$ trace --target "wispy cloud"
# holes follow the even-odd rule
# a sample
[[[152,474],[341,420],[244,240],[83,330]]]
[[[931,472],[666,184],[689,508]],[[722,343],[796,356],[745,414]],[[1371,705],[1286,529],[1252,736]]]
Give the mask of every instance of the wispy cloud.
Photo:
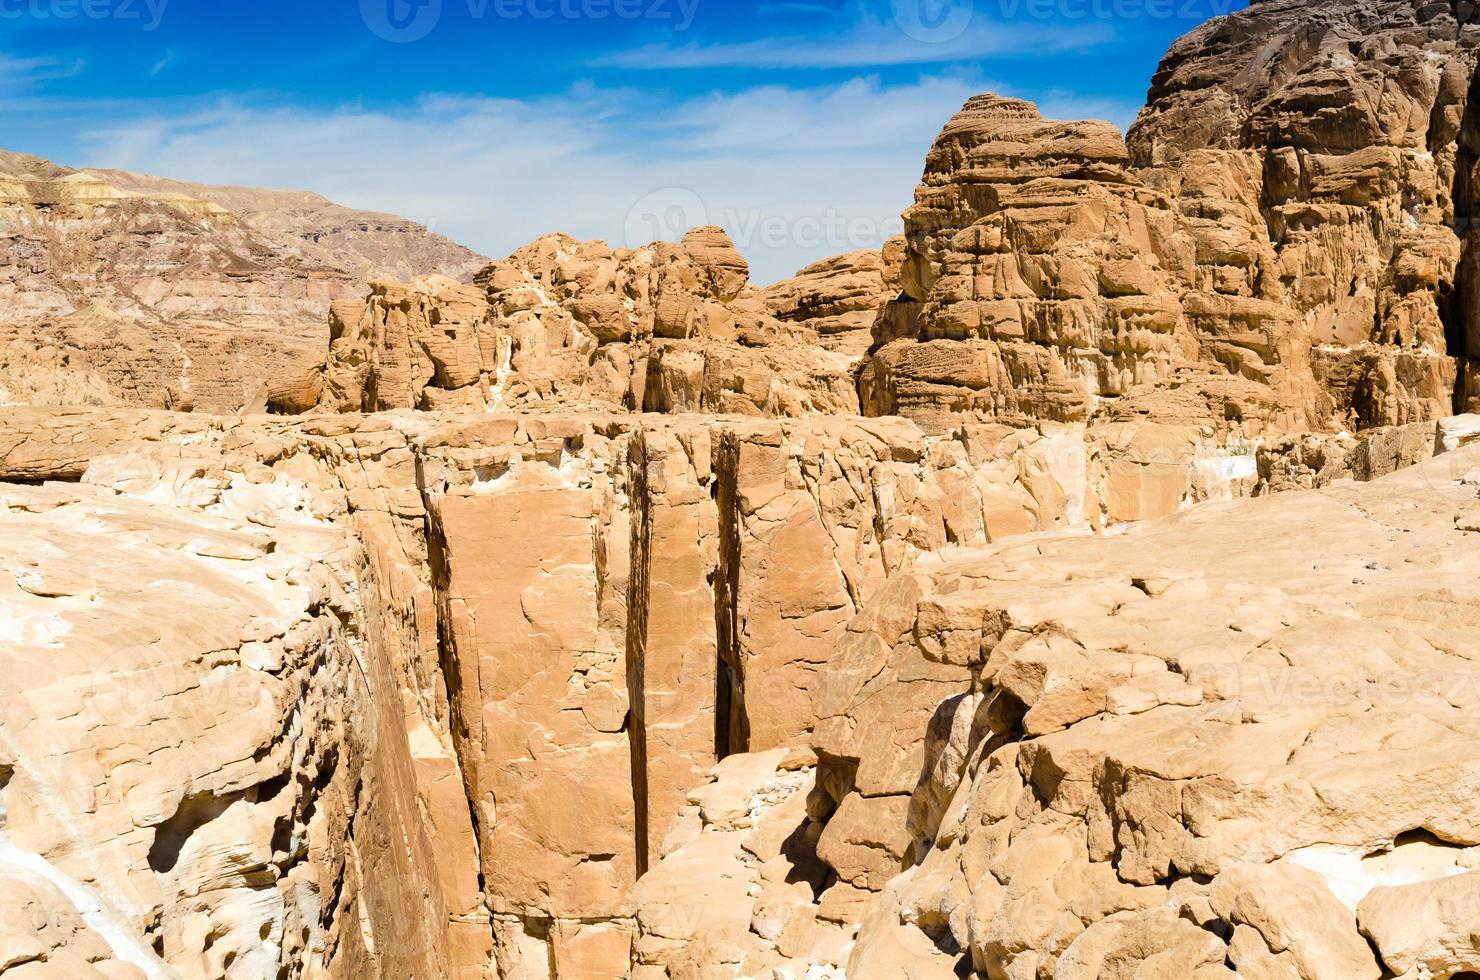
[[[1141,108],[1139,103],[1101,98],[1079,96],[1069,92],[1055,90],[1039,94],[1035,100],[1042,114],[1047,118],[1071,120],[1092,119],[1113,122],[1124,134],[1134,121]]]
[[[174,63],[177,57],[177,50],[174,48],[169,48],[161,58],[152,65],[149,71],[150,77],[158,77],[169,67]]]
[[[0,94],[11,94],[28,91],[43,82],[74,77],[81,74],[87,67],[83,58],[63,59],[48,56],[20,58],[0,52]]]
[[[1080,49],[1109,41],[1115,36],[1110,24],[1101,22],[1057,23],[1010,23],[976,12],[968,1],[955,6],[938,0],[917,0],[942,5],[941,20],[921,16],[912,3],[897,4],[881,12],[868,3],[849,6],[840,11],[803,4],[786,4],[787,12],[820,14],[811,30],[789,36],[705,43],[666,41],[610,53],[596,60],[596,66],[639,70],[737,68],[772,69],[826,69],[935,64]],[[900,7],[910,12],[910,17],[897,13]]]

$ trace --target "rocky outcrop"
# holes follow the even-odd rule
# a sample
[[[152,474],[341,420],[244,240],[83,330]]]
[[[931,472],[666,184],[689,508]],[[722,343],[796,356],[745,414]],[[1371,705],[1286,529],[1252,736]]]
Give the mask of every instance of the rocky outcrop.
[[[424,833],[406,742],[385,666],[363,634],[353,545],[301,483],[259,465],[244,466],[159,444],[155,453],[94,457],[81,484],[5,485],[0,515],[6,558],[0,589],[4,611],[5,713],[0,729],[4,813],[0,836],[0,877],[6,897],[5,963],[18,976],[137,977],[372,975],[452,975],[446,914],[432,844]]]
[[[1275,403],[1263,426],[1278,433],[1352,430],[1427,422],[1467,408],[1473,393],[1469,259],[1462,261],[1462,235],[1468,242],[1475,154],[1467,105],[1480,28],[1469,8],[1372,0],[1336,6],[1267,0],[1198,29],[1173,47],[1153,82],[1147,105],[1125,142],[1108,123],[1045,121],[1026,103],[989,96],[975,98],[946,126],[927,160],[925,175],[909,213],[903,295],[881,319],[861,394],[869,414],[902,413],[921,420],[966,411],[1005,419],[1087,419],[1116,401],[1143,401],[1172,384],[1216,385],[1235,377],[1268,389]]]
[[[869,414],[903,414],[921,419],[968,412],[1014,422],[1030,419],[1086,421],[1103,398],[1123,396],[1136,386],[1164,381],[1195,354],[1195,343],[1181,310],[1174,276],[1185,269],[1187,248],[1168,200],[1149,189],[1132,173],[1123,139],[1109,123],[1062,123],[1044,120],[1030,103],[980,95],[949,122],[927,158],[925,177],[906,216],[907,246],[900,297],[878,326],[880,348],[863,380],[863,397]]]
[[[241,415],[0,407],[0,974],[22,977],[393,977],[527,980],[1290,978],[1461,978],[1480,972],[1473,922],[1480,839],[1476,818],[1480,421],[1470,406],[1471,172],[1480,155],[1468,93],[1475,17],[1467,5],[1365,0],[1339,7],[1259,0],[1175,47],[1128,142],[1106,124],[1046,121],[1030,104],[986,95],[970,101],[933,147],[903,242],[826,261],[765,290],[718,227],[633,250],[549,235],[471,277],[415,276],[417,230],[294,196],[63,171],[16,158],[4,194],[79,233],[106,218],[164,249],[184,219],[236,244],[191,253],[203,291],[283,275],[283,304],[320,246],[361,244],[393,274],[330,304],[331,345],[310,369],[273,372]],[[67,346],[85,321],[133,352],[177,337],[93,300],[46,313],[73,326],[0,344],[7,396],[113,400],[122,372]],[[118,288],[126,263],[68,279],[80,297]],[[162,391],[136,362],[137,390],[181,408],[198,387]],[[258,364],[248,332],[209,356]],[[287,265],[223,266],[261,246]],[[14,263],[11,284],[44,282],[46,266]]]
[[[1094,478],[1082,431],[975,426],[932,437],[903,421],[690,419],[394,413],[275,421],[9,410],[0,419],[0,480],[10,487],[12,655],[18,688],[6,726],[5,856],[30,910],[20,944],[37,963],[136,963],[148,975],[256,975],[265,963],[351,975],[643,976],[831,964],[853,976],[924,974],[1033,956],[1166,955],[1231,956],[1157,918],[1170,900],[1237,926],[1281,913],[1270,894],[1317,902],[1308,877],[1265,886],[1224,872],[1302,854],[1337,819],[1324,811],[1265,822],[1238,809],[1244,799],[1297,808],[1302,786],[1330,768],[1319,746],[1363,745],[1348,722],[1382,672],[1344,680],[1331,706],[1281,700],[1285,670],[1335,671],[1328,644],[1370,645],[1373,672],[1404,656],[1443,674],[1462,634],[1462,580],[1447,571],[1475,517],[1477,459],[1460,424],[1434,436],[1447,456],[1387,482],[1193,512],[1175,523],[1097,539],[1068,533],[1092,517],[1146,506],[1145,482]],[[1413,826],[1463,845],[1444,796],[1423,792],[1377,823],[1341,807],[1372,839],[1319,838],[1349,847],[1405,846]],[[1464,750],[1441,741],[1421,759],[1379,746],[1370,792],[1444,762],[1434,784],[1463,790]],[[1184,781],[1212,810],[1190,831],[1162,820],[1157,785],[1121,773]],[[967,856],[1001,838],[971,822],[1006,806],[1020,821],[986,880]],[[1065,902],[1080,924],[1046,946],[1015,903]],[[1269,952],[1353,949],[1338,905],[1315,939],[1270,940]],[[1205,750],[1157,763],[1158,732],[1206,729]],[[1314,754],[1288,779],[1272,757],[1309,735]],[[1045,848],[1063,859],[1046,894],[1029,887]],[[1304,545],[1316,533],[1342,543],[1311,572]],[[89,630],[107,628],[117,656],[98,664]],[[68,557],[82,547],[111,557],[90,574]],[[128,588],[139,568],[171,590]],[[966,916],[950,895],[998,903]],[[1262,718],[1258,731],[1227,733],[1236,716]],[[1231,799],[1204,772],[1244,781]],[[1035,789],[1003,798],[1007,773]],[[1323,604],[1346,588],[1363,597],[1352,606]],[[1426,630],[1431,655],[1400,629]],[[1403,932],[1393,949],[1429,949]],[[53,711],[63,691],[81,707]]]
[[[1294,312],[1294,337],[1304,345],[1317,385],[1320,413],[1349,428],[1407,424],[1453,411],[1456,373],[1470,354],[1455,301],[1464,288],[1459,268],[1460,239],[1469,224],[1472,154],[1462,133],[1480,38],[1480,20],[1468,6],[1365,1],[1333,6],[1267,1],[1196,30],[1174,46],[1154,78],[1146,108],[1127,137],[1132,159],[1149,182],[1174,194],[1198,241],[1201,292],[1274,301]]]
[[[179,629],[130,604],[114,614],[143,626],[139,664],[97,668],[104,688],[135,672],[170,685],[128,704],[119,725],[148,725],[164,705],[178,721],[155,732],[208,771],[144,766],[139,777],[186,789],[120,830],[86,827],[85,841],[125,841],[110,867],[133,884],[130,927],[147,948],[168,932],[165,963],[189,976],[213,927],[176,925],[164,904],[174,883],[146,861],[152,839],[197,819],[170,808],[223,797],[249,818],[260,801],[302,806],[345,772],[360,780],[347,810],[271,817],[276,830],[320,819],[328,834],[411,834],[413,870],[385,872],[421,897],[390,896],[427,912],[413,924],[375,925],[354,941],[335,932],[357,914],[324,913],[305,941],[325,955],[428,976],[536,961],[619,975],[642,935],[635,883],[660,860],[688,797],[718,760],[805,742],[818,725],[825,672],[855,615],[922,555],[1144,509],[1142,483],[1094,479],[1079,429],[975,426],[935,438],[900,420],[805,419],[788,421],[496,415],[475,421],[427,412],[237,421],[177,415],[7,410],[0,420],[0,479],[23,487],[11,517],[38,541],[57,532],[34,515],[85,528],[94,509],[157,542],[158,580],[193,575],[202,596],[173,606]],[[239,643],[192,634],[186,625],[219,589],[249,605],[282,574],[286,596],[296,596],[303,566],[332,579],[330,607],[304,606],[314,643],[245,626]],[[212,770],[215,702],[191,708],[198,669],[235,692],[259,674],[275,693],[278,727],[233,726],[231,738],[278,738],[224,777]],[[69,650],[71,606],[24,597],[31,572],[17,564],[19,596],[44,650]],[[344,854],[269,853],[271,866],[245,875],[354,878]],[[87,747],[105,736],[88,716],[61,732],[35,723],[34,738]],[[262,923],[294,922],[318,893],[299,890],[264,908]],[[185,904],[179,915],[232,920],[239,906],[224,892],[218,905]],[[14,776],[8,812],[43,805],[42,791]],[[411,929],[405,961],[387,958],[383,929]],[[141,566],[125,534],[112,586]],[[63,843],[37,838],[30,851],[55,864],[68,853]],[[247,838],[246,823],[200,818],[229,839]],[[287,940],[272,956],[297,963],[308,948]],[[367,838],[360,862],[388,861]],[[212,629],[237,630],[224,606]],[[286,778],[279,757],[310,770]],[[414,807],[416,827],[394,830]],[[1137,497],[1101,503],[1100,492]]]
[[[1480,844],[1466,801],[1474,778],[1471,555],[1465,544],[1480,491],[1480,457],[1472,448],[1374,483],[1198,511],[1176,520],[1093,540],[1047,535],[953,556],[895,577],[850,624],[824,673],[814,745],[818,769],[808,797],[778,758],[729,761],[694,797],[696,828],[678,837],[650,881],[672,889],[688,873],[695,897],[751,883],[744,912],[695,911],[685,931],[671,891],[646,898],[639,949],[677,976],[694,961],[740,976],[730,964],[835,963],[851,977],[1050,976],[1453,976],[1480,963],[1461,923]],[[725,808],[749,811],[749,841],[726,828]],[[797,846],[777,855],[760,842],[774,838]],[[808,850],[828,866],[820,877],[804,860]]]
[[[33,157],[0,152],[0,400],[7,404],[139,405],[229,412],[261,401],[264,386],[303,372],[322,356],[324,310],[335,300],[361,296],[367,275],[445,274],[468,277],[483,262],[478,256],[403,219],[340,208],[314,195],[195,185],[117,172],[73,171]]]
[[[872,346],[875,325],[884,304],[898,296],[905,249],[903,238],[895,238],[888,241],[882,251],[857,251],[819,262],[802,270],[794,277],[772,285],[764,291],[767,306],[773,315],[786,322],[802,324],[817,334],[819,343],[829,349],[855,356],[866,354]]]
[[[340,411],[473,408],[526,409],[583,407],[596,411],[732,414],[778,417],[857,413],[857,397],[851,372],[857,357],[823,345],[821,330],[809,321],[816,314],[792,309],[789,320],[773,317],[763,293],[748,285],[748,267],[722,229],[698,227],[679,244],[660,242],[637,250],[612,250],[602,242],[580,242],[562,235],[548,236],[481,270],[474,290],[437,278],[406,285],[376,284],[366,305],[340,304],[331,316],[331,344],[320,407]],[[835,289],[872,290],[875,308],[882,288],[882,272],[873,286],[850,279]]]

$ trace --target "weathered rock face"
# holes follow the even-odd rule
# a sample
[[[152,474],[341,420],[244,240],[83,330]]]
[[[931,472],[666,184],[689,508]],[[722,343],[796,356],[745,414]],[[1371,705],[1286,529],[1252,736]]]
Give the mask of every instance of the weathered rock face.
[[[16,692],[6,726],[5,838],[38,963],[138,961],[148,975],[256,975],[265,961],[331,974],[489,975],[615,975],[832,963],[858,975],[951,972],[964,954],[982,969],[1099,956],[1229,956],[1155,911],[1174,899],[1230,925],[1239,957],[1265,956],[1236,927],[1283,914],[1297,938],[1269,940],[1269,955],[1352,956],[1350,896],[1333,905],[1300,868],[1328,871],[1312,841],[1378,850],[1417,827],[1465,845],[1446,800],[1464,790],[1462,747],[1438,743],[1427,755],[1377,746],[1359,765],[1287,756],[1290,744],[1359,747],[1375,695],[1328,651],[1363,648],[1375,684],[1399,661],[1442,673],[1463,648],[1464,571],[1448,577],[1480,504],[1473,447],[1390,482],[1198,512],[1172,525],[1110,538],[1048,537],[938,562],[916,557],[1072,523],[1085,506],[1044,433],[1033,443],[1004,428],[930,439],[902,422],[758,422],[500,417],[470,424],[427,414],[228,423],[170,417],[8,413],[0,438],[5,480],[81,480],[8,490]],[[1464,955],[1460,940],[1401,930],[1371,912],[1397,963]],[[1160,820],[1161,785],[1117,773],[1162,773],[1212,808],[1187,830]],[[1380,794],[1302,815],[1300,786],[1367,765],[1372,773],[1319,791]],[[1382,821],[1383,778],[1412,787],[1434,758],[1449,767]],[[1281,694],[1307,670],[1344,679],[1331,704]],[[1078,926],[1046,946],[1038,934],[1045,894],[1074,912]],[[1158,763],[1158,738],[1206,727],[1207,760],[1185,747]],[[1021,822],[1010,836],[974,829],[973,807]],[[1036,810],[998,792],[1006,773],[1031,784]],[[80,576],[69,555],[84,547],[117,557]],[[173,591],[137,593],[124,584],[142,566]],[[1290,899],[1331,911],[1326,925],[1280,909]],[[1312,533],[1334,542],[1313,572],[1306,557]],[[1434,442],[1461,447],[1469,429],[1451,424]],[[1052,892],[1029,885],[1050,852]],[[47,708],[63,690],[80,700],[77,714]],[[96,916],[72,886],[108,900]],[[715,787],[703,789],[705,769],[723,758]],[[1178,874],[1216,878],[1213,886],[1176,883]]]
[[[880,306],[886,290],[883,257],[856,257],[847,265],[815,272],[804,286],[761,292],[748,285],[748,268],[722,229],[702,228],[691,231],[681,244],[657,243],[642,249],[622,251],[557,235],[539,240],[477,274],[478,291],[435,278],[407,286],[376,284],[366,306],[336,305],[322,407],[338,411],[471,408],[524,409],[585,407],[595,411],[695,412],[779,417],[815,414],[857,414],[853,368],[867,343],[838,339]]]
[[[1080,427],[972,427],[930,438],[903,420],[824,419],[752,422],[631,416],[491,416],[475,422],[429,413],[229,422],[169,414],[88,414],[9,409],[0,421],[0,479],[81,481],[58,526],[90,526],[85,514],[122,507],[133,529],[169,528],[160,560],[224,567],[222,583],[200,572],[203,598],[177,607],[179,648],[146,641],[161,629],[143,608],[118,609],[119,618],[149,623],[139,656],[176,659],[239,692],[242,678],[279,677],[278,658],[308,660],[274,703],[287,729],[236,725],[232,738],[281,738],[227,788],[175,768],[142,768],[153,801],[163,784],[185,786],[127,828],[88,828],[88,842],[135,839],[114,860],[141,895],[142,942],[181,929],[163,956],[189,976],[204,934],[151,910],[153,889],[175,887],[147,859],[153,839],[201,825],[234,839],[248,832],[217,820],[215,799],[305,805],[343,772],[360,773],[354,826],[417,840],[408,855],[387,858],[366,842],[361,869],[381,859],[414,861],[415,869],[385,873],[417,893],[411,923],[373,924],[352,955],[333,924],[358,920],[338,913],[319,922],[323,962],[408,963],[412,975],[476,975],[496,961],[505,976],[554,958],[567,973],[622,976],[639,936],[634,884],[663,854],[675,817],[715,761],[746,751],[761,752],[808,740],[828,666],[849,622],[917,558],[953,545],[981,545],[1145,505],[1141,483],[1093,478]],[[235,602],[276,602],[277,563],[293,596],[301,565],[335,576],[326,636],[307,648],[242,626],[238,654],[211,654],[226,641],[190,635],[187,624],[227,582]],[[252,882],[289,874],[340,879],[340,853],[269,852],[271,868],[244,872]],[[210,766],[213,701],[153,732]],[[87,717],[61,734],[35,724],[35,738],[73,740],[79,751],[103,737]],[[98,685],[117,684],[117,675],[176,676],[150,661],[99,667]],[[261,911],[273,923],[293,921],[309,898],[298,891]],[[40,790],[15,776],[9,813],[41,805]],[[276,788],[285,777],[273,759],[320,767],[293,784],[303,797]],[[79,633],[62,609],[45,622],[47,647]],[[125,707],[150,719],[176,695],[147,687],[148,696]],[[225,527],[249,543],[215,546],[193,524]],[[13,516],[38,540],[54,532],[19,505]],[[224,894],[222,905],[187,909],[226,922],[238,913]],[[388,953],[384,929],[406,928],[410,950]],[[332,836],[351,820],[314,804]],[[31,848],[51,862],[67,852],[50,840]],[[120,579],[140,564],[130,550],[117,557]],[[309,956],[306,947],[284,941],[285,961]],[[238,628],[227,613],[213,614],[213,630]],[[132,785],[105,760],[108,784]],[[74,483],[45,486],[70,502]]]
[[[931,153],[904,242],[831,260],[762,291],[721,229],[629,251],[550,235],[473,277],[408,276],[421,253],[384,244],[414,228],[329,215],[323,202],[9,163],[32,177],[0,186],[80,229],[136,212],[153,227],[230,228],[241,249],[285,235],[360,242],[406,285],[378,277],[366,299],[333,302],[328,356],[315,370],[278,372],[253,400],[295,417],[202,417],[164,412],[0,409],[0,867],[0,973],[22,977],[392,977],[533,980],[1277,978],[1460,978],[1480,971],[1473,924],[1480,856],[1475,813],[1480,416],[1450,414],[1470,403],[1476,124],[1467,94],[1474,37],[1469,6],[1368,0],[1337,9],[1263,0],[1176,47],[1128,144],[1106,124],[1047,122],[1028,104],[984,95],[950,122]],[[4,383],[51,397],[111,399],[120,374],[17,335]],[[66,315],[137,330],[133,316],[95,305]]]
[[[340,208],[315,195],[193,185],[125,173],[72,171],[32,157],[0,152],[0,400],[8,404],[121,404],[231,411],[258,400],[263,384],[302,371],[322,355],[324,311],[333,300],[361,296],[366,276],[441,273],[468,278],[483,262],[478,256],[403,219]]]
[[[949,122],[927,158],[925,178],[906,217],[907,243],[901,297],[879,326],[880,349],[863,384],[869,414],[903,414],[921,418],[966,412],[1013,420],[1087,421],[1101,398],[1125,395],[1135,386],[1165,380],[1196,352],[1170,276],[1185,269],[1190,249],[1166,198],[1146,188],[1131,171],[1123,139],[1109,123],[1062,123],[1044,120],[1030,103],[980,95]]]
[[[297,453],[226,454],[222,432],[165,418],[39,417],[6,420],[7,459],[16,462],[16,438],[29,448],[33,476],[66,476],[84,466],[81,484],[4,485],[1,504],[4,712],[0,727],[0,878],[5,895],[6,972],[39,977],[478,976],[454,969],[447,904],[423,822],[398,698],[378,640],[365,638],[358,592],[372,584],[342,517],[343,500],[309,487],[317,464]],[[90,451],[73,437],[90,429]]]
[[[1469,223],[1474,156],[1461,137],[1480,38],[1480,19],[1468,5],[1371,2],[1323,5],[1267,0],[1193,32],[1173,47],[1153,81],[1148,104],[1127,138],[1134,162],[1149,182],[1174,194],[1198,241],[1201,293],[1275,301],[1294,312],[1294,336],[1310,345],[1309,362],[1318,386],[1320,413],[1349,428],[1404,424],[1450,413],[1457,365],[1474,350],[1455,323],[1461,234]],[[1256,348],[1240,356],[1267,361]],[[1224,342],[1248,348],[1234,335]]]
[[[1284,431],[1357,429],[1425,422],[1464,409],[1473,397],[1471,260],[1460,260],[1470,221],[1477,145],[1466,110],[1480,25],[1470,8],[1379,1],[1332,5],[1266,0],[1190,34],[1168,54],[1126,144],[1108,124],[1048,122],[1027,104],[985,95],[971,101],[947,126],[930,154],[908,225],[903,296],[879,323],[877,355],[863,379],[865,410],[921,418],[969,410],[1002,418],[1086,419],[1109,400],[1140,399],[1173,383],[1209,384],[1230,376],[1266,386],[1276,399],[1265,427]]]
[[[854,356],[866,355],[873,343],[875,325],[884,303],[898,296],[906,243],[901,237],[888,240],[882,251],[858,251],[835,257],[805,268],[792,278],[765,289],[766,304],[774,316],[786,322],[802,324],[816,332],[819,343],[828,348]]]
[[[1480,963],[1463,919],[1473,898],[1480,839],[1467,799],[1474,779],[1474,550],[1466,544],[1480,524],[1480,451],[1470,448],[1375,483],[1210,508],[1111,538],[1043,536],[950,557],[896,576],[851,623],[823,674],[814,781],[790,776],[808,760],[743,756],[720,766],[641,894],[639,957],[680,977],[697,962],[731,975],[832,963],[851,977],[1363,976],[1453,976]],[[674,894],[686,874],[698,904],[686,919]]]

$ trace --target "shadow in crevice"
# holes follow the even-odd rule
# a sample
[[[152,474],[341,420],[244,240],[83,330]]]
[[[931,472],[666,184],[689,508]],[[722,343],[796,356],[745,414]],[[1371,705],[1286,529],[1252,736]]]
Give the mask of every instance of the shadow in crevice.
[[[1453,394],[1453,411],[1462,412],[1466,409],[1467,365],[1471,358],[1480,357],[1480,350],[1472,350],[1469,316],[1480,296],[1480,229],[1476,228],[1474,172],[1480,160],[1480,75],[1469,83],[1464,114],[1457,140],[1457,157],[1451,193],[1454,215],[1453,229],[1461,242],[1461,250],[1452,285],[1440,283],[1439,310],[1444,329],[1447,355],[1455,359],[1457,370],[1455,390]]]
[[[185,845],[200,829],[219,818],[235,803],[247,797],[244,793],[221,795],[203,793],[184,799],[172,817],[155,827],[155,835],[148,854],[148,864],[157,874],[168,874],[175,869]]]

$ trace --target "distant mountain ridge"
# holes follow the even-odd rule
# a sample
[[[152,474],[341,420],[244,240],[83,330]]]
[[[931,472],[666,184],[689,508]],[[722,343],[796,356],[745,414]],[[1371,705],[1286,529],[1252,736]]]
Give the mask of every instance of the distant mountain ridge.
[[[71,169],[34,156],[0,150],[0,402],[40,401],[67,404],[139,404],[230,411],[252,403],[262,383],[323,350],[328,306],[336,300],[362,297],[367,279],[403,279],[435,273],[466,281],[488,260],[415,222],[397,216],[342,207],[315,193],[204,185],[120,171]]]
[[[327,264],[341,264],[363,279],[412,278],[432,271],[460,280],[469,280],[489,260],[416,222],[396,215],[341,206],[317,193],[298,190],[276,190],[227,185],[200,184],[118,170],[91,170],[82,171],[121,189],[145,195],[177,194],[206,201],[228,210],[268,237],[294,238],[307,256],[318,257]]]

